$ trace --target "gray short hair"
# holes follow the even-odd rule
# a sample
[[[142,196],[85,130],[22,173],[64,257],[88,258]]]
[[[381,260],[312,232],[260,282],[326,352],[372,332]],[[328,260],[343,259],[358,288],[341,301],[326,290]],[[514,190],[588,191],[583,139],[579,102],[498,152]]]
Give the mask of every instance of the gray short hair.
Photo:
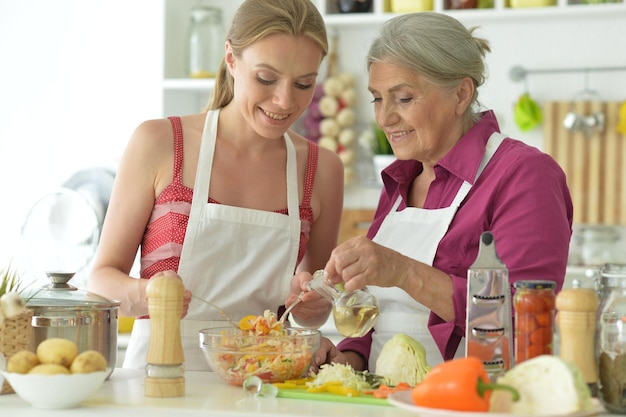
[[[484,58],[490,48],[487,40],[472,36],[477,27],[469,29],[451,16],[434,12],[419,12],[400,15],[387,21],[381,26],[379,35],[370,46],[367,58],[367,70],[375,62],[385,62],[404,67],[420,75],[430,82],[443,88],[455,88],[463,78],[470,77],[476,86],[473,99],[468,111],[473,113],[478,105],[478,87],[482,85],[486,78],[486,69]]]

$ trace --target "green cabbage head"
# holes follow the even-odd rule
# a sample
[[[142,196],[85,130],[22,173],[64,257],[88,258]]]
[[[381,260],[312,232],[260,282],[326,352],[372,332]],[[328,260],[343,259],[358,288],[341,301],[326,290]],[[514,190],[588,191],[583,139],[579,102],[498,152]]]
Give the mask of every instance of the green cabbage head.
[[[394,386],[401,382],[414,386],[421,382],[430,368],[427,364],[426,357],[426,351],[423,345],[413,338],[405,334],[400,334],[395,335],[385,343],[377,360],[375,373],[380,376],[384,377],[384,383],[390,386]]]

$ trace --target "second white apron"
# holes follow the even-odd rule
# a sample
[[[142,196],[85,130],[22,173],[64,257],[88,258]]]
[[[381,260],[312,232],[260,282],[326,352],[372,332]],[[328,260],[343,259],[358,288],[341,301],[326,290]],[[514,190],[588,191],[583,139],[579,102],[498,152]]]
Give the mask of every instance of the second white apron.
[[[397,199],[389,213],[385,218],[375,236],[373,241],[423,263],[432,266],[438,245],[448,229],[459,207],[471,189],[471,184],[465,181],[459,189],[451,205],[441,209],[427,209],[407,207],[401,211],[397,211],[402,197]],[[425,347],[427,362],[431,366],[443,361],[442,356],[428,328],[429,309],[411,297],[402,289],[395,287],[368,286],[369,291],[377,297],[381,312],[373,333],[371,351],[369,361],[369,370],[374,373],[377,359],[385,342],[398,333],[405,333],[418,341]],[[506,136],[495,132],[490,138],[476,176],[476,180]],[[464,345],[460,345],[455,357],[465,357]]]

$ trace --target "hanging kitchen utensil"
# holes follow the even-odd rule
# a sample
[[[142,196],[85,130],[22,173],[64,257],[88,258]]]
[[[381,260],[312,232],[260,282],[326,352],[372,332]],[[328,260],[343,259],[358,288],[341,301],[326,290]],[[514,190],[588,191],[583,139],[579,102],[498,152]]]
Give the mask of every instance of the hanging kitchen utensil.
[[[523,75],[517,74],[514,79],[515,81],[524,80],[524,91],[514,106],[514,119],[520,130],[524,132],[529,131],[540,125],[543,120],[543,116],[541,108],[537,102],[530,97],[528,82],[528,80],[523,73]],[[517,69],[518,72],[524,70]],[[514,72],[512,72],[513,77]]]
[[[591,136],[597,133],[601,133],[605,127],[605,114],[602,112],[595,112],[589,115],[578,113],[574,110],[574,104],[579,101],[591,101],[594,99],[599,100],[599,93],[586,87],[573,97],[570,111],[564,116],[563,125],[566,130],[574,132],[582,132],[587,136]]]
[[[540,125],[543,120],[543,116],[541,108],[534,99],[531,98],[528,92],[524,92],[519,98],[514,107],[514,119],[520,130],[524,132],[529,131]]]
[[[507,268],[497,255],[493,234],[487,230],[481,234],[478,256],[468,270],[467,310],[466,315],[466,356],[475,356],[482,360],[489,375],[493,380],[513,366],[512,354],[513,350],[512,338],[511,293]]]

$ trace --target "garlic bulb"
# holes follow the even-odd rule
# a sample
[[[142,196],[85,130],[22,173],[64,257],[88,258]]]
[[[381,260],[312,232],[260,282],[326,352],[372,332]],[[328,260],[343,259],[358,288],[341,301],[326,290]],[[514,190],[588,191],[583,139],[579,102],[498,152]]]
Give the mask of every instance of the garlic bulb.
[[[319,110],[321,114],[325,117],[334,117],[339,109],[339,105],[338,101],[335,97],[331,96],[325,96],[320,99],[319,104]]]
[[[353,128],[343,128],[339,134],[338,138],[339,144],[343,145],[344,147],[349,148],[353,146],[356,140],[356,134]]]
[[[344,165],[344,184],[349,184],[353,182],[355,177],[356,152],[355,148],[357,140],[357,136],[354,129],[357,121],[357,116],[354,108],[357,100],[356,91],[354,87],[355,76],[350,73],[341,73],[329,77],[317,85],[313,98],[303,122],[309,139],[317,142],[319,146],[332,150],[338,154]]]
[[[338,97],[342,92],[344,90],[344,86],[342,82],[339,78],[334,77],[330,77],[324,81],[323,88],[324,86],[324,93],[328,96],[334,97]]]
[[[21,296],[15,291],[11,291],[6,293],[0,297],[0,308],[5,318],[12,318],[17,316],[21,314],[26,311],[26,307],[24,302]]]
[[[331,150],[336,153],[338,147],[337,143],[333,137],[327,136],[323,136],[319,139],[318,144],[320,146]]]

